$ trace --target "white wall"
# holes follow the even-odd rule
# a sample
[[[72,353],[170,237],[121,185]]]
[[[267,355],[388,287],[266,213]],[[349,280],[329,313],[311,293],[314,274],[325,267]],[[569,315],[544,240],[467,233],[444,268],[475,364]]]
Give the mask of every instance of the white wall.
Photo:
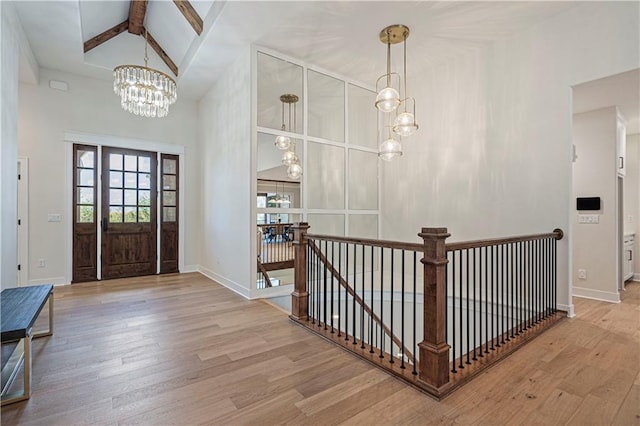
[[[488,47],[485,51],[458,58],[411,81],[417,104],[419,132],[404,143],[404,157],[382,167],[382,238],[418,241],[416,235],[422,226],[447,226],[452,235],[451,241],[543,232],[549,232],[559,226],[567,235],[558,245],[559,279],[558,304],[570,310],[569,262],[571,179],[571,85],[639,67],[639,3],[585,3],[553,17],[526,31],[505,38]],[[408,55],[420,55],[419,51],[409,50]]]
[[[199,138],[201,145],[202,189],[202,225],[200,231],[200,271],[206,275],[246,297],[250,297],[252,283],[256,280],[251,275],[251,262],[255,262],[255,254],[251,255],[250,248],[255,235],[255,217],[251,220],[251,203],[256,203],[251,198],[251,102],[250,49],[248,45],[245,51],[200,101],[198,110],[199,122]]]
[[[0,113],[1,117],[0,130],[1,143],[0,148],[0,276],[0,289],[8,288],[17,286],[17,137],[18,66],[19,60],[19,22],[13,6],[6,2],[0,2],[0,90]]]
[[[168,116],[161,119],[152,119],[136,116],[121,109],[119,99],[113,92],[111,81],[98,80],[53,70],[40,69],[40,83],[36,86],[20,84],[18,132],[18,154],[29,159],[29,277],[31,283],[51,282],[56,283],[68,283],[71,277],[66,275],[66,266],[72,254],[61,248],[71,232],[70,223],[64,215],[71,203],[70,192],[71,183],[66,180],[67,170],[73,166],[68,154],[68,143],[64,141],[64,133],[70,131],[152,141],[158,143],[184,145],[185,165],[182,176],[186,183],[184,196],[185,206],[185,266],[197,265],[197,247],[200,204],[200,164],[197,140],[197,106],[194,101],[179,99],[171,108]],[[67,82],[69,89],[65,92],[49,89],[49,81],[53,79]],[[47,222],[47,213],[63,213],[62,222]],[[37,268],[37,259],[45,259],[45,268]]]
[[[576,146],[577,157],[573,167],[573,197],[590,197],[599,196],[601,200],[601,210],[577,212],[574,205],[572,210],[573,242],[573,289],[575,295],[607,300],[615,302],[619,301],[617,281],[617,219],[618,215],[617,200],[616,144],[617,112],[616,106],[573,115],[573,139]],[[598,214],[599,224],[578,224],[578,214]],[[587,279],[580,279],[578,275],[579,268],[587,271]]]
[[[624,215],[625,233],[635,233],[634,268],[635,273],[640,276],[640,210],[640,134],[627,135],[626,166],[627,164],[626,174],[624,181]]]

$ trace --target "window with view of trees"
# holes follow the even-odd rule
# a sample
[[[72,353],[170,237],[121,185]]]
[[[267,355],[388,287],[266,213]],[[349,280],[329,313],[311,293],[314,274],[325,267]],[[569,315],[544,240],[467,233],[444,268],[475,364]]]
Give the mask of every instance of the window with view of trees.
[[[150,222],[151,218],[151,158],[146,156],[127,155],[112,153],[109,157],[109,223],[115,223]]]

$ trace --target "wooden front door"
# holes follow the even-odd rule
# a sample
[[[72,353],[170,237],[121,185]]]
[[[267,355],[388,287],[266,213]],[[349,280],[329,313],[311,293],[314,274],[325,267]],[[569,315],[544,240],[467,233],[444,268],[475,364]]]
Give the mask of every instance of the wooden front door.
[[[156,153],[104,147],[102,151],[102,210],[101,275],[102,279],[118,278],[153,274],[157,273],[157,195],[156,182],[157,164]]]

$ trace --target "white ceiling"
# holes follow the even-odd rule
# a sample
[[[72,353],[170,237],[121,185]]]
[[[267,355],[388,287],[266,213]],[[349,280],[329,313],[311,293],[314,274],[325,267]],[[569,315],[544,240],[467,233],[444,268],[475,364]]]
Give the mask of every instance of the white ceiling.
[[[640,69],[634,70],[600,79],[574,86],[573,89],[573,113],[579,113],[617,105],[626,121],[626,128],[627,134],[636,134],[640,133]]]
[[[204,30],[201,36],[197,36],[172,1],[150,0],[144,25],[179,67],[178,86],[181,98],[200,99],[226,68],[252,43],[275,50],[355,80],[372,85],[385,68],[385,46],[377,39],[380,30],[390,24],[401,23],[411,28],[411,35],[407,41],[409,74],[417,74],[427,67],[464,52],[474,51],[508,34],[524,29],[576,5],[575,2],[473,2],[331,1],[191,1],[204,21]],[[127,19],[129,1],[69,1],[15,2],[21,22],[40,66],[106,80],[112,79],[112,68],[123,63],[143,64],[144,39],[125,32],[84,54],[82,42]],[[149,48],[150,66],[169,72],[154,51]]]

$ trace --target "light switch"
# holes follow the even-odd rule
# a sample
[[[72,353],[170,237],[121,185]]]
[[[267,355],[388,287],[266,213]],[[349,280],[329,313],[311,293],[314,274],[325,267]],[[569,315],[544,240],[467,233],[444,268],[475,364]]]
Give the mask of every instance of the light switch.
[[[599,222],[599,215],[597,214],[589,214],[585,215],[583,214],[579,214],[578,217],[578,223],[581,224],[598,224]]]
[[[48,222],[61,222],[61,214],[48,214]]]

